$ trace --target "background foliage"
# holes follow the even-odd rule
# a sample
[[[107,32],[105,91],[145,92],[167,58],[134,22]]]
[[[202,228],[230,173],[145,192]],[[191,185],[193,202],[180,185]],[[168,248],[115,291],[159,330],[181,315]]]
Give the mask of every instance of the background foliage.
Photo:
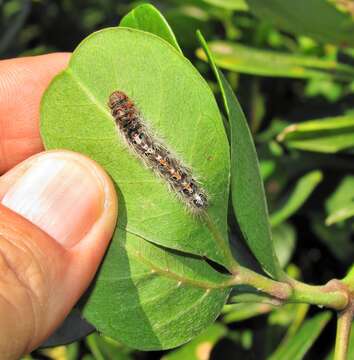
[[[151,2],[164,14],[171,26],[184,53],[200,71],[220,100],[215,80],[206,63],[195,33],[196,29],[201,29],[214,55],[217,65],[222,68],[238,97],[245,112],[256,144],[267,195],[276,250],[283,268],[290,274],[307,282],[321,284],[332,278],[343,277],[353,258],[354,173],[353,156],[354,132],[354,64],[353,35],[353,4],[350,0],[285,1],[290,8],[279,6],[280,1],[268,1],[269,6],[263,6],[261,0],[166,0]],[[94,334],[79,342],[63,347],[37,352],[31,358],[78,359],[181,359],[236,358],[241,355],[246,359],[284,359],[284,347],[290,349],[301,358],[326,358],[331,351],[335,332],[335,324],[329,313],[317,314],[316,309],[311,309],[310,320],[304,320],[309,310],[307,305],[289,305],[277,310],[266,304],[236,304],[225,306],[222,317],[201,335],[187,345],[168,353],[136,353],[111,340]],[[0,4],[0,57],[5,58],[46,53],[53,51],[72,51],[85,36],[100,28],[117,25],[123,16],[140,2],[105,0],[8,0]],[[295,333],[304,335],[294,340]],[[315,345],[305,354],[313,341]]]

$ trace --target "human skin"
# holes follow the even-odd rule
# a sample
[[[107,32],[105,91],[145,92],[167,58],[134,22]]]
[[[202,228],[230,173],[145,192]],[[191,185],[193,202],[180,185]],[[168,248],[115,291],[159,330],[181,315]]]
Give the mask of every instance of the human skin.
[[[44,91],[53,77],[67,65],[70,55],[65,52],[46,55],[0,61],[0,286],[0,353],[3,360],[16,359],[36,348],[41,343],[57,328],[91,282],[107,248],[115,226],[117,214],[117,201],[114,187],[109,177],[100,166],[83,155],[63,150],[44,152],[39,132],[39,104]]]

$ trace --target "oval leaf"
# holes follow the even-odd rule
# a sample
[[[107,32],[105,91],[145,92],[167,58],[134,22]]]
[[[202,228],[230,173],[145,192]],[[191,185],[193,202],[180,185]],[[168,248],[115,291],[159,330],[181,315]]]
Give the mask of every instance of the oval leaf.
[[[160,12],[153,6],[149,4],[143,4],[135,8],[125,16],[120,22],[120,26],[125,27],[133,28],[144,31],[152,33],[162,38],[168,42],[178,50],[182,53],[175,36],[172,30],[166,20]]]
[[[86,154],[101,164],[112,177],[118,188],[120,215],[117,227],[119,232],[128,232],[160,245],[209,258],[224,265],[228,265],[224,255],[228,247],[227,226],[227,204],[229,184],[229,156],[227,139],[218,109],[212,93],[206,83],[192,65],[171,46],[156,36],[133,29],[123,28],[111,28],[94,33],[81,44],[73,54],[68,69],[55,78],[43,98],[41,109],[41,131],[46,148],[66,148]],[[143,166],[142,162],[127,146],[121,134],[117,131],[115,123],[107,105],[108,98],[113,91],[119,89],[128,94],[138,106],[148,125],[160,139],[190,167],[209,195],[210,203],[207,213],[207,227],[202,216],[194,216],[175,195],[169,191],[166,182],[155,175],[152,170]]]
[[[201,258],[184,256],[174,251],[170,251],[152,244],[132,234],[119,232],[115,236],[100,272],[98,280],[83,310],[83,315],[104,334],[120,341],[133,348],[144,350],[154,350],[171,348],[188,341],[213,322],[220,313],[230,291],[222,287],[229,277],[216,272]]]

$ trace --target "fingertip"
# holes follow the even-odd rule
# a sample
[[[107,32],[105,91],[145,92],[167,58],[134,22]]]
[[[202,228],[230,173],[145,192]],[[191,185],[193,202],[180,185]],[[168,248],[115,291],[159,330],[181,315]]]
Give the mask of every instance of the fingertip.
[[[0,61],[0,126],[1,130],[0,137],[0,174],[30,156],[43,150],[43,147],[39,131],[39,111],[40,101],[43,94],[53,77],[67,66],[70,58],[70,53],[53,53],[51,54],[5,60]]]
[[[74,248],[77,244],[85,243],[89,244],[91,240],[86,240],[87,236],[95,231],[94,242],[95,237],[100,236],[97,231],[111,236],[115,225],[118,209],[116,193],[112,180],[99,164],[84,155],[66,150],[52,150],[35,155],[23,162],[3,176],[0,181],[0,202],[12,210],[21,215],[39,227],[67,249]],[[104,242],[100,241],[99,246],[104,246]]]

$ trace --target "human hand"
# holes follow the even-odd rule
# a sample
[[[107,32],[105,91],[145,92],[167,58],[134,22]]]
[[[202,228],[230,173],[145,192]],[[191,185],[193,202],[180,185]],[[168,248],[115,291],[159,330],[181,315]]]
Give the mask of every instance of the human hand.
[[[70,55],[57,53],[48,55],[0,61],[0,174],[5,174],[0,177],[0,352],[2,360],[15,359],[37,347],[59,326],[92,280],[107,247],[115,226],[117,211],[117,201],[113,184],[102,168],[91,160],[79,154],[67,151],[41,152],[43,147],[39,134],[39,107],[41,96],[52,78],[66,66]]]

